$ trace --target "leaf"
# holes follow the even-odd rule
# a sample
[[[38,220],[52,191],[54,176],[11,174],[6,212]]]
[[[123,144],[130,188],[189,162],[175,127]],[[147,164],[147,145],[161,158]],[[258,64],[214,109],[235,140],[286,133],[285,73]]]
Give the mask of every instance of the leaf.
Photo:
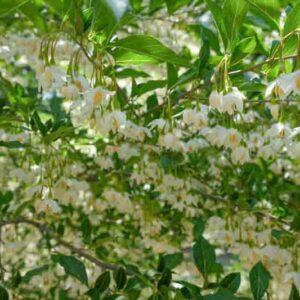
[[[177,82],[178,78],[177,70],[175,66],[172,64],[167,63],[167,86],[169,90],[176,82]]]
[[[194,224],[193,229],[193,236],[195,241],[202,237],[203,231],[204,233],[205,226],[204,221],[201,219],[197,219]]]
[[[9,191],[5,192],[4,194],[4,192],[0,192],[0,206],[4,204],[8,204],[12,199],[13,201],[13,192]]]
[[[110,273],[111,272],[107,271],[103,273],[97,278],[97,279],[95,283],[95,287],[98,292],[101,293],[102,293],[109,288],[110,282]]]
[[[149,56],[132,52],[124,49],[114,49],[111,53],[115,60],[118,65],[131,65],[150,64],[155,64],[159,63],[157,60]]]
[[[278,0],[247,0],[253,13],[255,14],[264,20],[271,28],[272,29],[280,31],[279,26],[280,8],[280,4]]]
[[[190,63],[184,58],[178,55],[173,51],[164,45],[158,40],[153,37],[145,35],[132,35],[122,39],[120,39],[115,42],[111,44],[111,47],[116,47],[134,52],[135,53],[148,56],[158,61],[163,62],[167,62],[178,66],[182,66],[189,67]]]
[[[35,276],[37,276],[41,274],[49,269],[49,265],[46,265],[30,270],[27,272],[25,274],[22,278],[22,282],[26,283],[26,284],[30,282],[31,279]]]
[[[221,280],[220,285],[221,287],[230,291],[234,294],[235,293],[238,291],[241,281],[241,274],[239,273],[233,273],[229,274]]]
[[[250,54],[255,50],[256,46],[256,41],[255,37],[250,37],[248,38],[242,39],[236,46],[233,52],[231,60],[231,65],[233,65],[237,63]]]
[[[14,148],[25,148],[29,146],[29,145],[21,143],[18,141],[0,141],[0,147],[6,147],[11,149]]]
[[[59,264],[63,267],[66,273],[76,278],[83,283],[83,284],[88,285],[88,279],[85,267],[83,263],[79,260],[76,258],[72,256],[59,255],[59,261],[58,259]]]
[[[82,236],[83,234],[83,239],[85,243],[89,243],[91,239],[91,237],[92,227],[91,222],[90,222],[88,217],[86,217],[82,222],[81,226]]]
[[[172,274],[171,270],[166,268],[163,272],[161,277],[157,284],[157,285],[159,289],[163,286],[164,286],[168,287],[170,284],[172,280]]]
[[[167,5],[168,12],[169,14],[173,14],[175,11],[188,4],[190,0],[165,0]]]
[[[115,279],[117,289],[124,289],[122,288],[126,285],[127,279],[127,275],[125,269],[123,267],[119,267],[114,273],[114,281]]]
[[[287,17],[284,25],[283,34],[286,35],[295,30],[296,29],[300,29],[300,1],[298,1],[295,5],[290,12]]]
[[[199,57],[199,74],[201,74],[201,71],[205,68],[210,56],[210,45],[209,41],[203,32],[201,32],[202,42],[202,46],[200,50]]]
[[[293,283],[292,286],[291,291],[289,296],[289,300],[300,300],[300,296],[298,291],[295,285]]]
[[[178,265],[182,263],[183,259],[183,254],[180,252],[177,253],[169,254],[163,256],[164,261],[165,265],[165,268],[167,268],[171,270],[178,266]]]
[[[227,29],[227,34],[229,42],[231,43],[236,39],[237,33],[239,29],[242,25],[248,9],[248,5],[246,1],[247,0],[238,0],[240,1],[232,0],[225,0],[224,4],[224,8],[223,8],[225,24]]]
[[[271,277],[269,273],[265,268],[261,262],[259,262],[251,269],[250,274],[250,284],[251,290],[255,300],[261,300],[267,290],[269,285],[269,281]]]
[[[218,3],[214,2],[211,0],[206,0],[206,1],[208,8],[212,14],[217,28],[223,42],[225,49],[227,46],[227,41],[228,43],[227,36],[227,32],[223,14],[222,10],[220,6],[218,6]]]
[[[0,17],[4,16],[8,14],[12,14],[16,11],[14,10],[20,9],[23,5],[27,4],[30,0],[1,0],[0,13]]]
[[[29,1],[20,6],[18,10],[20,10],[22,14],[26,16],[36,27],[42,30],[44,30],[46,29],[46,25],[45,21],[40,12],[40,8],[35,4],[31,2],[33,1]]]
[[[223,291],[218,291],[218,292],[212,295],[208,295],[203,297],[204,300],[233,300],[237,300],[238,298],[236,297],[230,292],[226,290],[221,290]]]
[[[148,92],[156,89],[165,87],[166,83],[166,81],[164,80],[150,80],[150,81],[136,85],[132,91],[132,97],[136,96],[140,96]]]
[[[117,28],[118,21],[116,16],[112,8],[107,2],[106,0],[97,0],[93,3],[95,3],[94,8],[94,14],[92,22],[92,30],[96,32],[101,35],[102,34],[106,35],[105,36],[104,38],[108,38]]]
[[[9,295],[6,289],[1,285],[0,286],[0,299],[3,300],[9,300]]]
[[[141,77],[144,78],[150,77],[150,75],[143,71],[136,70],[134,69],[126,68],[128,69],[123,69],[119,71],[118,70],[115,74],[117,78],[126,78],[130,77],[133,78],[137,78]]]
[[[216,263],[216,257],[214,248],[210,245],[208,241],[202,237],[200,237],[196,242],[193,247],[193,255],[196,266],[201,273],[204,277],[205,279],[212,271]]]
[[[178,283],[182,285],[183,285],[184,288],[181,289],[182,294],[187,294],[191,296],[191,297],[187,299],[189,299],[193,297],[196,299],[202,299],[202,297],[200,295],[200,288],[197,286],[188,282],[184,281],[175,281]]]

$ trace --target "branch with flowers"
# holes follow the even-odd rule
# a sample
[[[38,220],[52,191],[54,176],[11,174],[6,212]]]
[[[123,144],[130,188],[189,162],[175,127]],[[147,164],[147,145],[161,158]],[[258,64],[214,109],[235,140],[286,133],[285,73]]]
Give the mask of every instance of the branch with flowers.
[[[299,241],[300,219],[300,127],[299,120],[300,70],[300,5],[299,1],[218,0],[129,0],[47,0],[35,1],[3,0],[0,12],[0,130],[0,299],[90,299],[231,300],[290,300],[299,299],[300,283],[300,246]]]

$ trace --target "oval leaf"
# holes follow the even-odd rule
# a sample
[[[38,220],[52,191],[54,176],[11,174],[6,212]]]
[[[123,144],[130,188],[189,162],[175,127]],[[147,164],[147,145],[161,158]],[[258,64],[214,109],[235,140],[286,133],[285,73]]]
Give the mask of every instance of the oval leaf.
[[[150,57],[161,62],[167,62],[176,65],[189,67],[190,65],[188,61],[184,58],[178,55],[173,51],[169,48],[164,45],[158,40],[150,36],[144,35],[133,35],[127,37],[123,39],[118,40],[110,46],[125,49],[137,53],[141,55],[145,55]]]
[[[265,294],[267,290],[269,285],[269,281],[271,277],[269,273],[265,268],[261,262],[259,262],[251,269],[250,274],[250,282],[251,290],[255,300],[261,300],[262,298]]]
[[[216,263],[216,257],[214,248],[209,244],[207,240],[202,237],[198,239],[193,248],[193,254],[196,266],[201,273],[205,278],[212,272]]]
[[[88,279],[85,267],[83,263],[79,260],[76,258],[72,256],[68,256],[60,255],[59,258],[59,263],[64,269],[66,273],[76,278],[82,282],[83,284],[88,285]]]

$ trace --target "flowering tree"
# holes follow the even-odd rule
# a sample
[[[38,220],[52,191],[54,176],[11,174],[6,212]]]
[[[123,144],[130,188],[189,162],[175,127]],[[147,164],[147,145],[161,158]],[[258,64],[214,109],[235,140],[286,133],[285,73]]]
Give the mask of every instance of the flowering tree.
[[[277,300],[299,300],[300,282],[300,114],[300,1],[271,0],[1,0],[0,17],[0,300],[15,299],[128,299]]]

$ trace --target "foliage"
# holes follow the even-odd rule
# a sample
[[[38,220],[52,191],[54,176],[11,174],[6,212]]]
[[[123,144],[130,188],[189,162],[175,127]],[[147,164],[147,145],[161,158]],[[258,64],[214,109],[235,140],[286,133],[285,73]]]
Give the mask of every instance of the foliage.
[[[300,299],[300,239],[300,140],[299,136],[300,64],[300,1],[269,0],[2,0],[0,10],[0,277],[0,299],[120,299],[271,300]]]

